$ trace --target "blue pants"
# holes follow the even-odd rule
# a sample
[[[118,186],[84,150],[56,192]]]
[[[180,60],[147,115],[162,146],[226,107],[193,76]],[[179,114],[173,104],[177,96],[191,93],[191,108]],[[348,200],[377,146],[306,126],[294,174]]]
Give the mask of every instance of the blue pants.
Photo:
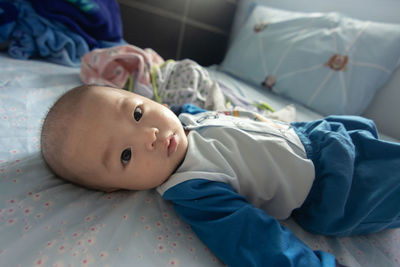
[[[308,157],[312,160],[315,166],[316,177],[310,192],[302,206],[293,212],[294,219],[305,229],[314,233],[337,236],[363,234],[371,233],[390,228],[400,227],[400,144],[379,140],[374,123],[370,120],[354,116],[331,116],[324,119],[310,122],[292,123],[306,149]]]

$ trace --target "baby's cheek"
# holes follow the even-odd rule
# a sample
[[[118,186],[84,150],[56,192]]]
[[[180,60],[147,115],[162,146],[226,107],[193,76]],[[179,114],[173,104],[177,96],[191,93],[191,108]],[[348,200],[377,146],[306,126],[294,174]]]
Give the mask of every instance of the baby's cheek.
[[[154,168],[154,165],[156,161],[157,163],[157,159],[155,158],[153,159],[146,159],[143,163],[143,165],[142,163],[144,169],[147,170],[151,171],[150,170],[150,168]]]
[[[163,167],[161,160],[156,157],[152,157],[142,161],[140,168],[136,168],[136,171],[140,171],[141,175],[143,175],[148,178],[156,176],[156,177],[159,176],[161,168]]]

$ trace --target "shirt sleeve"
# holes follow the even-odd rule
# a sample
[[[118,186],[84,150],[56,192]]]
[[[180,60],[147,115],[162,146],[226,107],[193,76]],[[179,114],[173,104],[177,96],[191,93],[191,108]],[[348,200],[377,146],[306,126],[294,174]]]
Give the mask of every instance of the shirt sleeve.
[[[262,210],[254,207],[242,196],[234,191],[228,184],[202,179],[193,179],[181,183],[169,189],[164,193],[163,197],[173,202],[177,212],[192,228],[198,236],[210,249],[220,259],[229,266],[273,266],[335,266],[335,257],[331,254],[321,251],[313,251],[287,228],[283,226],[275,219]]]

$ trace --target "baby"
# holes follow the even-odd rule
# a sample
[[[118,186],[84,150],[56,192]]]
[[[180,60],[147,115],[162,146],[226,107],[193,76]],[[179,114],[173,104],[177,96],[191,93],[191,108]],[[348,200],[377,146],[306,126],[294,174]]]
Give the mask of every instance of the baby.
[[[103,87],[83,86],[70,91],[60,98],[49,113],[44,124],[42,134],[42,152],[46,161],[56,174],[75,183],[89,187],[106,191],[112,191],[120,189],[137,190],[143,190],[153,188],[163,183],[175,170],[184,158],[187,148],[187,139],[183,128],[179,120],[174,113],[164,106],[141,96],[123,90]]]
[[[45,160],[56,174],[74,183],[88,187],[109,192],[121,189],[136,190],[157,189],[164,199],[172,201],[178,214],[190,224],[199,237],[222,261],[230,266],[265,266],[266,262],[274,266],[339,266],[333,255],[322,251],[313,251],[286,228],[281,226],[278,221],[292,216],[303,228],[314,233],[339,236],[370,233],[400,226],[400,144],[378,140],[374,122],[363,118],[351,116],[334,116],[315,121],[286,124],[261,118],[256,114],[243,111],[226,112],[206,111],[190,105],[183,105],[179,118],[167,107],[130,92],[114,88],[84,85],[71,90],[61,97],[50,110],[43,124],[41,140],[42,153]]]

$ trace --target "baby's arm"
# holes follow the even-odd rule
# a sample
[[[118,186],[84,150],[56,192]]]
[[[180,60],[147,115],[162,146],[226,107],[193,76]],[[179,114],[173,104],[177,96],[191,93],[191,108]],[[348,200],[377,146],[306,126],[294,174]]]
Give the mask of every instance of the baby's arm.
[[[199,237],[211,250],[218,257],[229,266],[265,266],[268,262],[268,266],[335,266],[335,259],[333,255],[322,251],[313,251],[293,234],[290,230],[280,225],[278,221],[261,210],[256,208],[247,202],[245,198],[238,194],[228,184],[200,179],[194,179],[179,184],[166,191],[163,197],[172,201],[179,215],[190,224]]]

